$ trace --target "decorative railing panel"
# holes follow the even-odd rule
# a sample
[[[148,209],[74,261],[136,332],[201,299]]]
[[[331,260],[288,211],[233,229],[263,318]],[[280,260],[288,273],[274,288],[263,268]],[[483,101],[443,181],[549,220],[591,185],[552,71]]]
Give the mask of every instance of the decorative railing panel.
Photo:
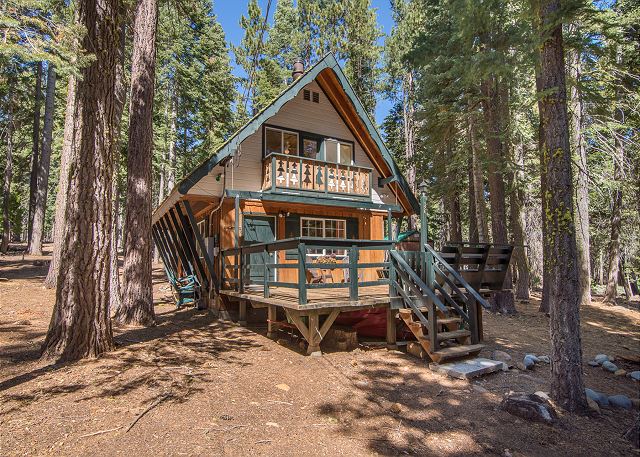
[[[264,159],[263,166],[263,190],[279,191],[284,189],[347,195],[362,197],[371,197],[372,175],[372,169],[359,166],[350,166],[326,162],[314,159],[283,154],[271,154]]]

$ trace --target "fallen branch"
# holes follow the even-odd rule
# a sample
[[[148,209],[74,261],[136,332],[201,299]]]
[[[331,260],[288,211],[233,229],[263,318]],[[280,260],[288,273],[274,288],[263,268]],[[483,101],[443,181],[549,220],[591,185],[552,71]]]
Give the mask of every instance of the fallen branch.
[[[159,397],[142,412],[138,415],[128,427],[125,432],[125,433],[131,430],[136,423],[146,414],[161,403],[162,402],[170,397],[171,396],[170,392]]]
[[[119,426],[115,428],[98,431],[80,436],[80,438],[82,438],[94,436],[103,434],[119,430],[119,429],[123,428],[123,426]]]

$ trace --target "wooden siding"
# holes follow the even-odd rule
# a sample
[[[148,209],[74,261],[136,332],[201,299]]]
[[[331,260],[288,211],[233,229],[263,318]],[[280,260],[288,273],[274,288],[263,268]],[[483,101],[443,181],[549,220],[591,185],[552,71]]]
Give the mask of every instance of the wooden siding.
[[[367,154],[328,99],[318,84],[314,81],[303,88],[320,93],[319,103],[303,100],[303,89],[290,101],[286,103],[278,113],[268,119],[267,124],[350,141],[355,143],[354,153],[356,165],[374,168],[373,174],[372,199],[373,203],[397,204],[396,200],[392,190],[386,185],[382,188],[378,187],[378,180],[380,176]],[[231,163],[226,164],[226,188],[235,190],[252,191],[261,191],[263,168],[262,162],[263,156],[263,134],[261,128],[241,143],[233,171]],[[218,173],[222,173],[222,167],[218,166],[209,174],[192,187],[188,193],[215,196],[219,196],[222,191],[222,180],[216,181],[215,177]]]
[[[302,216],[312,216],[343,219],[354,218],[358,219],[358,239],[384,240],[384,228],[386,213],[380,212],[357,210],[347,208],[276,203],[263,201],[241,200],[240,205],[240,215],[247,213],[271,215],[276,217],[276,239],[285,239],[285,213],[298,214]],[[219,219],[215,218],[213,223],[219,224],[219,227],[212,227],[213,231],[220,234],[221,250],[235,247],[234,233],[235,221],[235,205],[233,199],[225,199],[220,211]],[[372,263],[384,261],[384,251],[362,251],[360,255],[360,263]],[[290,282],[297,282],[297,271],[293,269],[281,269],[277,272],[279,281]],[[379,278],[375,269],[366,269],[363,280],[375,280]],[[296,263],[298,260],[286,260],[286,252],[279,252],[278,263]],[[344,278],[342,269],[335,269],[333,275],[336,282],[341,282]],[[242,239],[242,219],[239,223],[241,245]],[[226,275],[232,274],[230,268]],[[234,264],[230,260],[228,264]]]

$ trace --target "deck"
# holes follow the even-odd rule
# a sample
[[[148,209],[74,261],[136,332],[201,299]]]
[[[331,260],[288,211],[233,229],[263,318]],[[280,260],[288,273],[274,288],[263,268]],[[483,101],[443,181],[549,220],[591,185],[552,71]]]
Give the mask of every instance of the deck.
[[[300,304],[298,290],[284,287],[270,287],[270,297],[266,298],[263,294],[263,288],[247,288],[243,293],[233,290],[221,290],[219,294],[239,299],[251,301],[253,307],[265,307],[271,305],[299,311],[329,308],[333,309],[338,308],[344,311],[383,306],[390,304],[389,286],[385,285],[367,286],[359,288],[359,296],[357,300],[350,300],[348,289],[312,289],[307,291],[307,304]]]

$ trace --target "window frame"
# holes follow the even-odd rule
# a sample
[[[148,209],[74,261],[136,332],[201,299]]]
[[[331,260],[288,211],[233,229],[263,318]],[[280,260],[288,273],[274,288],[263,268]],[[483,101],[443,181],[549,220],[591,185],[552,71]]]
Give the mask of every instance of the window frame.
[[[263,143],[263,156],[265,157],[273,152],[267,152],[267,143],[266,139],[267,135],[267,130],[275,131],[280,133],[280,149],[279,154],[285,154],[283,149],[284,147],[284,133],[296,135],[297,154],[286,154],[293,156],[300,156],[300,131],[284,129],[280,127],[270,126],[264,125],[263,135],[264,139]]]
[[[304,221],[322,221],[322,238],[327,239],[347,239],[347,220],[338,218],[328,218],[308,216],[300,216],[300,233],[301,237],[305,237],[303,230],[303,225]],[[338,259],[343,260],[346,254],[345,249],[328,249],[325,248],[321,249],[314,249],[315,252],[308,252],[307,256],[311,258],[319,258],[328,255],[335,254]],[[326,235],[327,226],[326,223],[328,221],[343,222],[344,238],[328,237]]]

